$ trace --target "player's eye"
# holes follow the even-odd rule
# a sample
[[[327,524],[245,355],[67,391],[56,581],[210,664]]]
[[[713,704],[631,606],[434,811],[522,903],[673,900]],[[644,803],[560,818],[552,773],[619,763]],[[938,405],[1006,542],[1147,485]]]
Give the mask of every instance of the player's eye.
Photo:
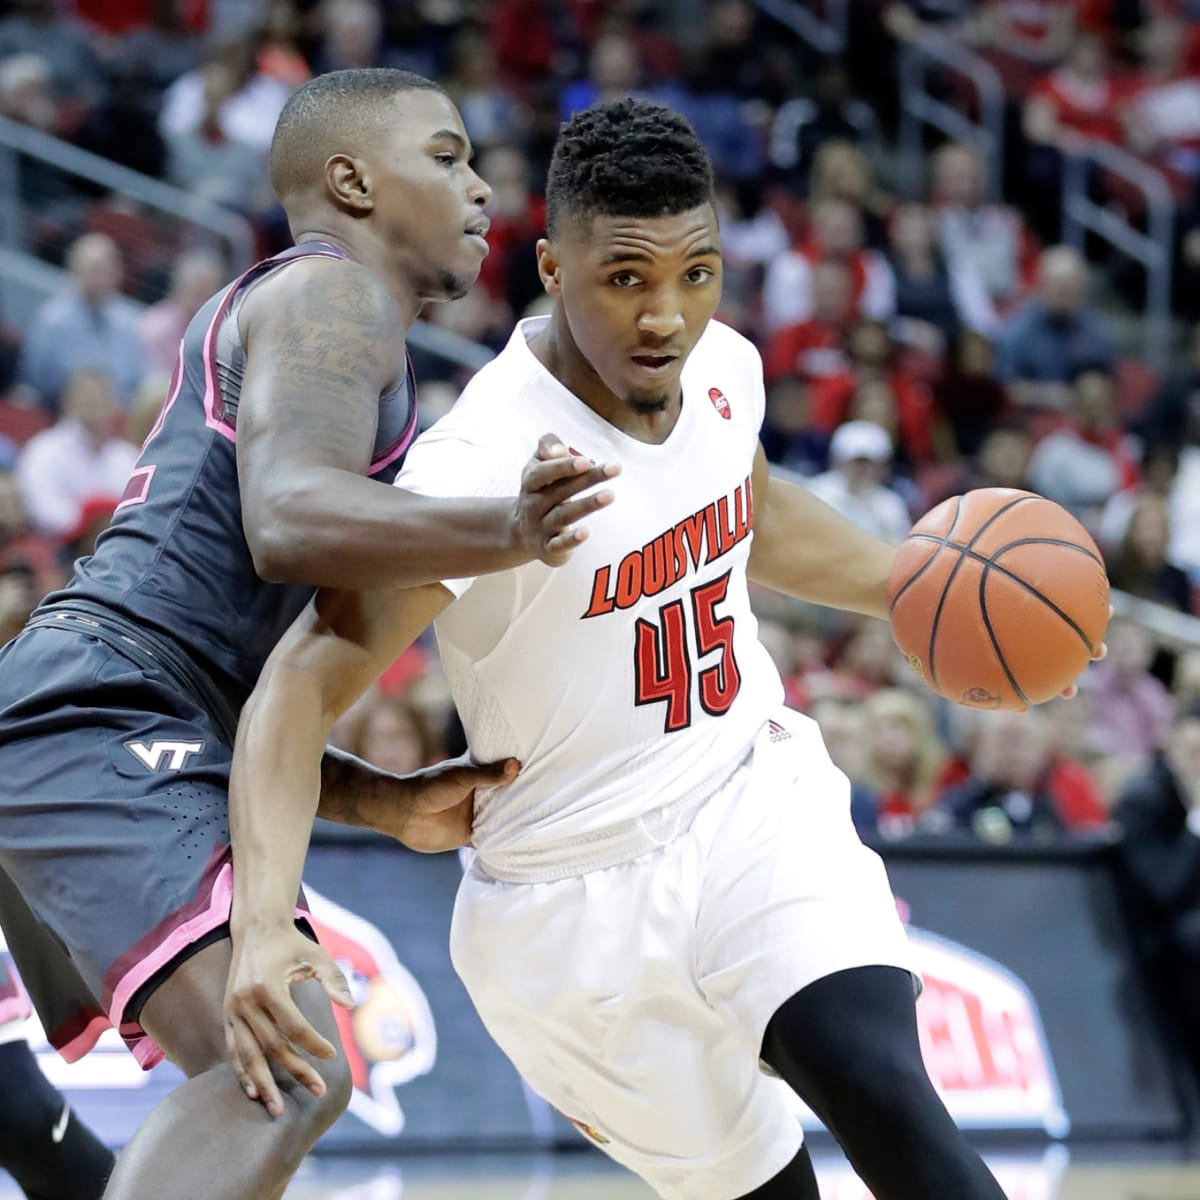
[[[637,276],[631,272],[620,272],[611,276],[609,282],[614,286],[620,288],[628,288],[636,285],[639,281]]]
[[[435,161],[439,162],[440,164],[453,167],[457,161],[457,157],[454,153],[448,152],[435,154]]]
[[[713,270],[708,267],[697,267],[688,272],[687,278],[688,282],[695,285],[701,285],[706,282],[714,276]]]

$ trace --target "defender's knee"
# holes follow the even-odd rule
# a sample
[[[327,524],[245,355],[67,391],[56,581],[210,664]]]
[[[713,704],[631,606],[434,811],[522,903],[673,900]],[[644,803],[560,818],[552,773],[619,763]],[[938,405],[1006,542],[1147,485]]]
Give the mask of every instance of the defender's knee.
[[[285,1119],[295,1126],[311,1146],[348,1108],[353,1088],[352,1072],[345,1051],[334,1039],[338,1052],[333,1060],[312,1060],[325,1085],[324,1094],[318,1097],[280,1068],[273,1066],[272,1070],[284,1099]]]

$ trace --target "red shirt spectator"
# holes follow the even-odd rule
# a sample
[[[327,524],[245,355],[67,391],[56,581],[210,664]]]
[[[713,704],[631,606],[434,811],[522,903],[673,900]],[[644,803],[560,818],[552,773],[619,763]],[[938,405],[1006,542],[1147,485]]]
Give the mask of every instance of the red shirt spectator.
[[[1073,135],[1118,144],[1123,140],[1124,130],[1118,115],[1118,107],[1128,99],[1132,89],[1131,82],[1118,80],[1110,71],[1104,42],[1092,35],[1083,35],[1076,39],[1064,64],[1051,72],[1034,88],[1026,104],[1025,115],[1025,132],[1032,141],[1061,147],[1064,139]]]
[[[811,318],[780,329],[769,338],[764,353],[765,375],[768,383],[790,376],[813,379],[845,375],[851,368],[843,348],[854,306],[853,277],[845,265],[832,261],[817,263],[812,272],[813,314]]]

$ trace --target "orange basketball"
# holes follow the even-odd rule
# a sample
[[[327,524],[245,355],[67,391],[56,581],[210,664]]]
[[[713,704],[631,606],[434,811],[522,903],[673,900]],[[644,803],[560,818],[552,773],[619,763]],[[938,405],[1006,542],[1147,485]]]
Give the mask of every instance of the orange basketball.
[[[1103,641],[1109,614],[1109,584],[1100,552],[1082,525],[1062,507],[1040,496],[1012,489],[986,488],[950,498],[921,518],[899,549],[887,585],[892,634],[913,670],[938,694],[976,708],[1021,710],[1053,698],[1078,678]]]

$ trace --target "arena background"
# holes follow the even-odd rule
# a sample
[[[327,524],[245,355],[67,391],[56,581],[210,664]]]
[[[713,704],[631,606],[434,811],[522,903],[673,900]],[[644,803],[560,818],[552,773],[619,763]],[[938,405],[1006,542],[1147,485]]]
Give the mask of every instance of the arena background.
[[[934,701],[907,669],[883,628],[761,594],[755,603],[793,705],[813,715],[852,782],[862,835],[881,849],[926,970],[920,1025],[928,1063],[957,1119],[988,1147],[1012,1197],[1200,1195],[1194,1173],[1124,1175],[1116,1160],[1192,1160],[1200,982],[1200,642],[1195,612],[1200,563],[1200,10],[1196,0],[662,0],[11,0],[0,4],[0,640],[9,637],[102,530],[162,400],[179,333],[196,305],[237,270],[286,245],[286,227],[265,183],[265,149],[288,93],[314,72],[359,65],[400,65],[439,78],[458,102],[494,196],[491,255],[471,296],[428,313],[411,338],[427,426],[525,314],[545,310],[531,256],[544,219],[539,188],[559,121],[600,98],[638,93],[685,111],[709,147],[717,170],[727,282],[720,316],[757,342],[766,360],[768,457],[868,528],[894,540],[933,503],[971,486],[1025,486],[1066,504],[1098,538],[1116,591],[1110,662],[1090,669],[1079,697],[1018,718],[969,714]],[[485,1036],[447,962],[446,933],[459,864],[322,826],[307,871],[325,928],[351,972],[360,1006],[345,1030],[357,1070],[353,1108],[321,1144],[335,1164],[368,1151],[376,1164],[345,1195],[417,1195],[438,1162],[493,1163],[493,1195],[551,1195],[545,1169],[572,1177],[599,1156],[555,1155],[553,1168],[513,1166],[532,1152],[586,1148],[584,1136],[530,1094]],[[407,653],[337,731],[341,744],[397,770],[458,751],[462,740],[431,643]],[[117,1146],[177,1077],[167,1065],[144,1076],[114,1041],[72,1068],[56,1060],[31,1022],[42,1065],[104,1138]],[[827,1194],[862,1196],[816,1129]],[[295,1194],[329,1195],[318,1163]],[[1073,1175],[1067,1162],[1094,1159],[1102,1175]],[[608,1195],[596,1181],[570,1195]]]

